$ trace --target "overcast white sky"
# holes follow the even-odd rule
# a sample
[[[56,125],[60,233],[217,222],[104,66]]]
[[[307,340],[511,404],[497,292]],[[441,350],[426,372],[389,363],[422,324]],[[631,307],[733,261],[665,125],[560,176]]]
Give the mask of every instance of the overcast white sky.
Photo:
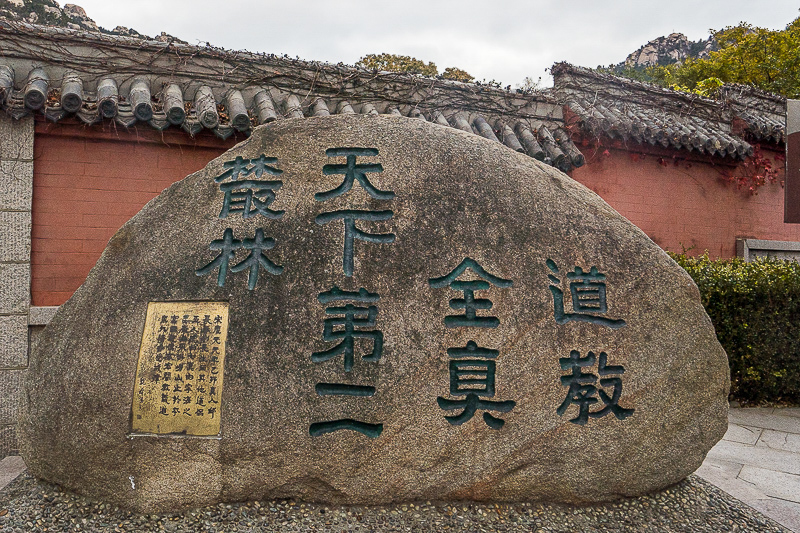
[[[393,2],[357,0],[331,1],[247,0],[67,0],[84,7],[88,16],[109,30],[121,24],[153,37],[163,31],[194,44],[205,42],[228,49],[300,56],[304,59],[352,64],[365,54],[383,52],[406,55],[435,63],[440,72],[452,65],[463,69],[478,79],[495,80],[514,87],[527,77],[542,78],[546,87],[552,83],[544,70],[560,60],[587,67],[617,63],[649,40],[674,32],[684,33],[691,41],[709,37],[709,31],[744,21],[759,26],[780,30],[800,14],[797,0],[691,0],[629,1],[554,0],[473,1],[406,0]]]

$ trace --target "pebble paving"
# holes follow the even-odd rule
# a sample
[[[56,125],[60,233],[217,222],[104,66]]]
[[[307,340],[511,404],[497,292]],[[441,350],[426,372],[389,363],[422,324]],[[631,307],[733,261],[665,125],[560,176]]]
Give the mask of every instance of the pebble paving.
[[[387,506],[334,506],[282,500],[225,504],[162,515],[143,515],[122,510],[115,506],[96,502],[63,490],[56,486],[37,481],[25,473],[0,492],[0,529],[1,533],[58,532],[323,532],[329,533],[372,532],[635,532],[759,532],[792,533],[780,525],[697,477],[692,476],[675,486],[650,496],[623,500],[602,506],[578,507],[532,503],[492,504],[425,502]]]

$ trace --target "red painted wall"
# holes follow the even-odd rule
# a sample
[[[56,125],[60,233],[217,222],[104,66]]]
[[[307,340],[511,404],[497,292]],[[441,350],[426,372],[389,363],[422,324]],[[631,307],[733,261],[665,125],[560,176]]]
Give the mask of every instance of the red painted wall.
[[[235,144],[235,140],[222,141],[210,135],[193,140],[181,132],[158,133],[148,128],[138,132],[100,131],[94,128],[37,122],[35,143],[32,249],[32,304],[38,306],[59,305],[65,302],[83,281],[113,234],[147,202],[172,183],[197,170]],[[741,172],[741,168],[719,166],[719,162],[680,159],[677,166],[671,156],[686,154],[673,152],[638,154],[623,149],[609,148],[607,155],[587,153],[587,165],[572,171],[573,178],[595,191],[613,207],[639,227],[664,249],[675,251],[690,249],[692,254],[701,254],[707,250],[712,257],[734,257],[736,237],[776,240],[800,241],[800,225],[783,224],[783,189],[778,185],[763,186],[755,196],[721,180],[721,170]]]
[[[156,132],[100,132],[87,128],[37,123],[34,144],[34,184],[32,214],[31,288],[33,306],[59,305],[65,302],[83,282],[113,234],[151,199],[172,183],[199,169],[233,145],[233,141],[205,138],[194,142],[182,132],[164,136]],[[181,143],[164,144],[171,140]]]
[[[724,181],[721,172],[726,169],[740,175],[745,170],[741,167],[734,168],[697,160],[679,159],[677,166],[671,155],[648,154],[635,156],[633,152],[611,148],[606,156],[600,153],[587,158],[587,164],[573,171],[572,177],[596,192],[615,209],[639,227],[663,249],[679,252],[687,248],[693,256],[708,251],[710,256],[728,258],[736,255],[735,238],[750,238],[787,241],[800,241],[800,225],[783,223],[784,205],[784,190],[778,183],[761,186],[755,196]],[[666,165],[659,163],[660,157]],[[777,162],[779,168],[783,163]]]

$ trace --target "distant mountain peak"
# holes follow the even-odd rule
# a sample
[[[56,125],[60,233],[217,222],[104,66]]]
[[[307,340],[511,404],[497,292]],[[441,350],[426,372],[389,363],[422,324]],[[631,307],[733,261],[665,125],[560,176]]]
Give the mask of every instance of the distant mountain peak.
[[[24,22],[94,32],[168,42],[172,41],[186,44],[186,42],[163,32],[158,36],[153,38],[126,27],[118,26],[111,31],[98,26],[93,19],[89,17],[81,6],[74,4],[65,4],[62,9],[56,0],[0,0],[0,19]]]
[[[705,40],[691,41],[682,33],[673,33],[667,36],[659,37],[650,41],[628,56],[624,62],[624,67],[635,68],[643,68],[653,66],[661,66],[681,62],[690,57],[695,58],[706,58],[710,52],[718,48],[712,36]]]

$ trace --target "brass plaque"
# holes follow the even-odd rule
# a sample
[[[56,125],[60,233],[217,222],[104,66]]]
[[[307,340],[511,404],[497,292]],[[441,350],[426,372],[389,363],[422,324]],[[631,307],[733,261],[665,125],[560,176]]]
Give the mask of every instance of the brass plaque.
[[[228,304],[224,302],[149,302],[137,366],[132,413],[132,433],[179,434],[197,436],[214,436],[219,434],[226,339],[228,327]]]

